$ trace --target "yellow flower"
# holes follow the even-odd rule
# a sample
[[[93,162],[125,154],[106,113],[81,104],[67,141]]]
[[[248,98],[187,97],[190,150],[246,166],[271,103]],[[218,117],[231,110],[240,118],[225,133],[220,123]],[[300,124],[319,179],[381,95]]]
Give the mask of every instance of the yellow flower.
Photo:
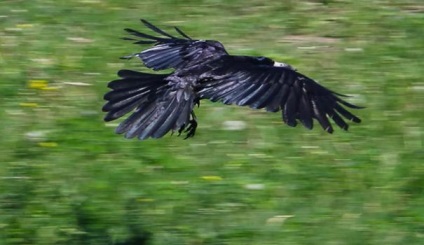
[[[36,103],[24,102],[19,104],[21,105],[19,106],[26,107],[32,107],[33,108],[38,107],[38,104]]]
[[[203,180],[210,181],[221,181],[222,179],[222,177],[218,176],[203,176],[201,177]]]
[[[52,148],[52,147],[56,147],[59,145],[55,142],[41,142],[37,144],[40,145],[38,146]]]
[[[136,200],[140,201],[138,202],[152,202],[155,200],[151,198],[140,198]]]
[[[34,26],[35,25],[26,23],[24,24],[18,24],[17,23],[16,28],[21,28],[22,29],[26,28],[30,28]]]
[[[29,80],[28,85],[29,88],[34,89],[43,89],[47,87],[47,83],[49,83],[45,80]]]

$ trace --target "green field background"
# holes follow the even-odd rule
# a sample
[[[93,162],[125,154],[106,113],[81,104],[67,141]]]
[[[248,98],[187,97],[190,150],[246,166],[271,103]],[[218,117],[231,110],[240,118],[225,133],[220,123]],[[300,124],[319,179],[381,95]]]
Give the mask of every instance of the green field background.
[[[0,0],[0,245],[92,244],[215,245],[324,244],[332,245],[393,244],[424,244],[424,3],[419,0],[298,1],[222,0],[189,1],[163,0]],[[350,126],[349,133],[338,129],[330,136],[317,125],[312,131],[300,126],[292,128],[282,123],[281,114],[203,101],[196,111],[199,124],[197,135],[191,139],[168,135],[159,140],[127,140],[113,132],[118,122],[104,123],[101,109],[108,82],[116,78],[116,72],[122,68],[147,71],[138,60],[122,61],[118,58],[146,48],[120,39],[125,36],[124,27],[145,30],[139,21],[141,17],[171,32],[176,25],[195,39],[219,39],[231,54],[268,56],[278,61],[288,63],[332,90],[350,95],[347,101],[367,108],[354,111],[364,122]]]

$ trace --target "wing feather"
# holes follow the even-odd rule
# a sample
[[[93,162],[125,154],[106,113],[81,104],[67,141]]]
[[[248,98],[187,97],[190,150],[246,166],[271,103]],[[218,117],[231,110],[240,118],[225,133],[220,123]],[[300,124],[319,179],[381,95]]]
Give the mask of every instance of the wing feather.
[[[326,110],[324,104],[318,103],[317,104],[316,100],[312,99],[311,101],[313,106],[314,116],[325,131],[329,133],[333,133],[333,128],[327,117],[326,112]]]
[[[280,90],[281,84],[277,83],[272,83],[274,84],[271,84],[267,91],[263,93],[263,94],[261,97],[257,98],[257,100],[251,104],[251,107],[255,109],[260,109],[264,108],[267,104],[269,104],[273,97],[275,97],[279,90]]]
[[[268,83],[266,84],[264,84],[256,85],[256,89],[248,95],[241,99],[237,104],[237,105],[241,106],[250,105],[257,101],[262,97],[263,97],[265,93],[272,85],[273,84]]]
[[[144,33],[128,28],[125,29],[128,33],[140,39],[130,38],[124,38],[138,44],[154,44],[154,46],[136,54],[122,57],[128,59],[135,56],[140,58],[147,67],[156,70],[160,70],[172,68],[176,69],[194,66],[207,61],[227,54],[222,44],[216,41],[208,40],[195,40],[191,38],[177,27],[174,28],[181,37],[174,36],[164,31],[142,18],[142,23],[149,29],[162,36],[156,36]]]
[[[281,88],[280,86],[280,91],[274,96],[276,97],[271,97],[271,102],[266,106],[266,110],[270,112],[276,112],[280,109],[281,105],[284,105],[287,99],[290,88],[287,84],[282,84]]]
[[[299,120],[306,128],[311,129],[313,128],[313,121],[312,106],[311,101],[307,93],[302,93],[300,100],[299,109],[299,113],[298,118]]]
[[[341,94],[336,93],[326,88],[309,78],[287,66],[275,67],[272,65],[261,63],[261,59],[256,59],[256,57],[240,56],[231,56],[227,55],[211,62],[207,65],[210,69],[205,77],[206,82],[202,83],[199,92],[200,98],[205,98],[215,101],[221,101],[225,104],[236,104],[240,106],[248,106],[255,109],[264,108],[268,111],[275,112],[281,109],[282,113],[282,121],[291,126],[296,126],[300,121],[308,130],[313,128],[314,117],[326,132],[333,133],[333,128],[329,120],[330,117],[341,129],[347,130],[348,126],[343,119],[343,117],[359,124],[360,119],[342,107],[342,105],[351,108],[362,108],[348,103],[340,98]]]
[[[293,127],[297,125],[296,118],[296,113],[299,102],[298,101],[299,97],[295,88],[294,87],[290,87],[290,89],[286,103],[281,105],[283,109],[282,118],[283,116],[283,121],[290,126],[294,126]]]
[[[166,36],[172,39],[176,39],[177,38],[169,34],[158,28],[146,20],[145,19],[141,19],[141,22],[146,26],[157,33],[161,34],[162,35]]]

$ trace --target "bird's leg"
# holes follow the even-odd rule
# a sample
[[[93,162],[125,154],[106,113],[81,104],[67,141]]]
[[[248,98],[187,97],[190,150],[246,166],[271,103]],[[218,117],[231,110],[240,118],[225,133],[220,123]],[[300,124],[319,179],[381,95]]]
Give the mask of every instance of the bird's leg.
[[[190,114],[191,118],[187,124],[182,125],[178,131],[178,136],[180,136],[183,132],[188,134],[186,136],[184,139],[186,139],[194,136],[197,128],[197,119],[195,114],[193,110],[192,110]],[[194,102],[194,105],[200,106],[200,98],[195,98],[193,102]]]
[[[195,135],[195,133],[197,126],[197,122],[196,117],[194,113],[194,111],[192,111],[191,114],[191,118],[187,124],[182,125],[178,131],[178,136],[180,136],[183,132],[187,134],[185,138],[186,139]]]
[[[186,139],[194,136],[197,128],[197,122],[196,117],[194,111],[191,112],[191,118],[193,118],[189,121],[188,126],[185,130],[183,129],[180,131],[184,130],[185,133],[187,133],[186,137],[183,139]]]

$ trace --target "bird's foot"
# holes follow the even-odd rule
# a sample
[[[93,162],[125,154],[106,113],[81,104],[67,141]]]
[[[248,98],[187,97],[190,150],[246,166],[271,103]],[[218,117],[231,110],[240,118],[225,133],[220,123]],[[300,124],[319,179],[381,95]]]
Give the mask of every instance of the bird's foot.
[[[187,129],[183,132],[187,133],[186,137],[184,138],[187,139],[194,136],[197,128],[197,124],[198,125],[196,120],[194,119],[193,119],[189,121],[189,125]]]
[[[187,139],[194,136],[198,125],[196,120],[195,119],[191,119],[188,124],[181,127],[178,131],[178,136],[179,136],[183,133],[187,133],[185,138],[183,139]]]

